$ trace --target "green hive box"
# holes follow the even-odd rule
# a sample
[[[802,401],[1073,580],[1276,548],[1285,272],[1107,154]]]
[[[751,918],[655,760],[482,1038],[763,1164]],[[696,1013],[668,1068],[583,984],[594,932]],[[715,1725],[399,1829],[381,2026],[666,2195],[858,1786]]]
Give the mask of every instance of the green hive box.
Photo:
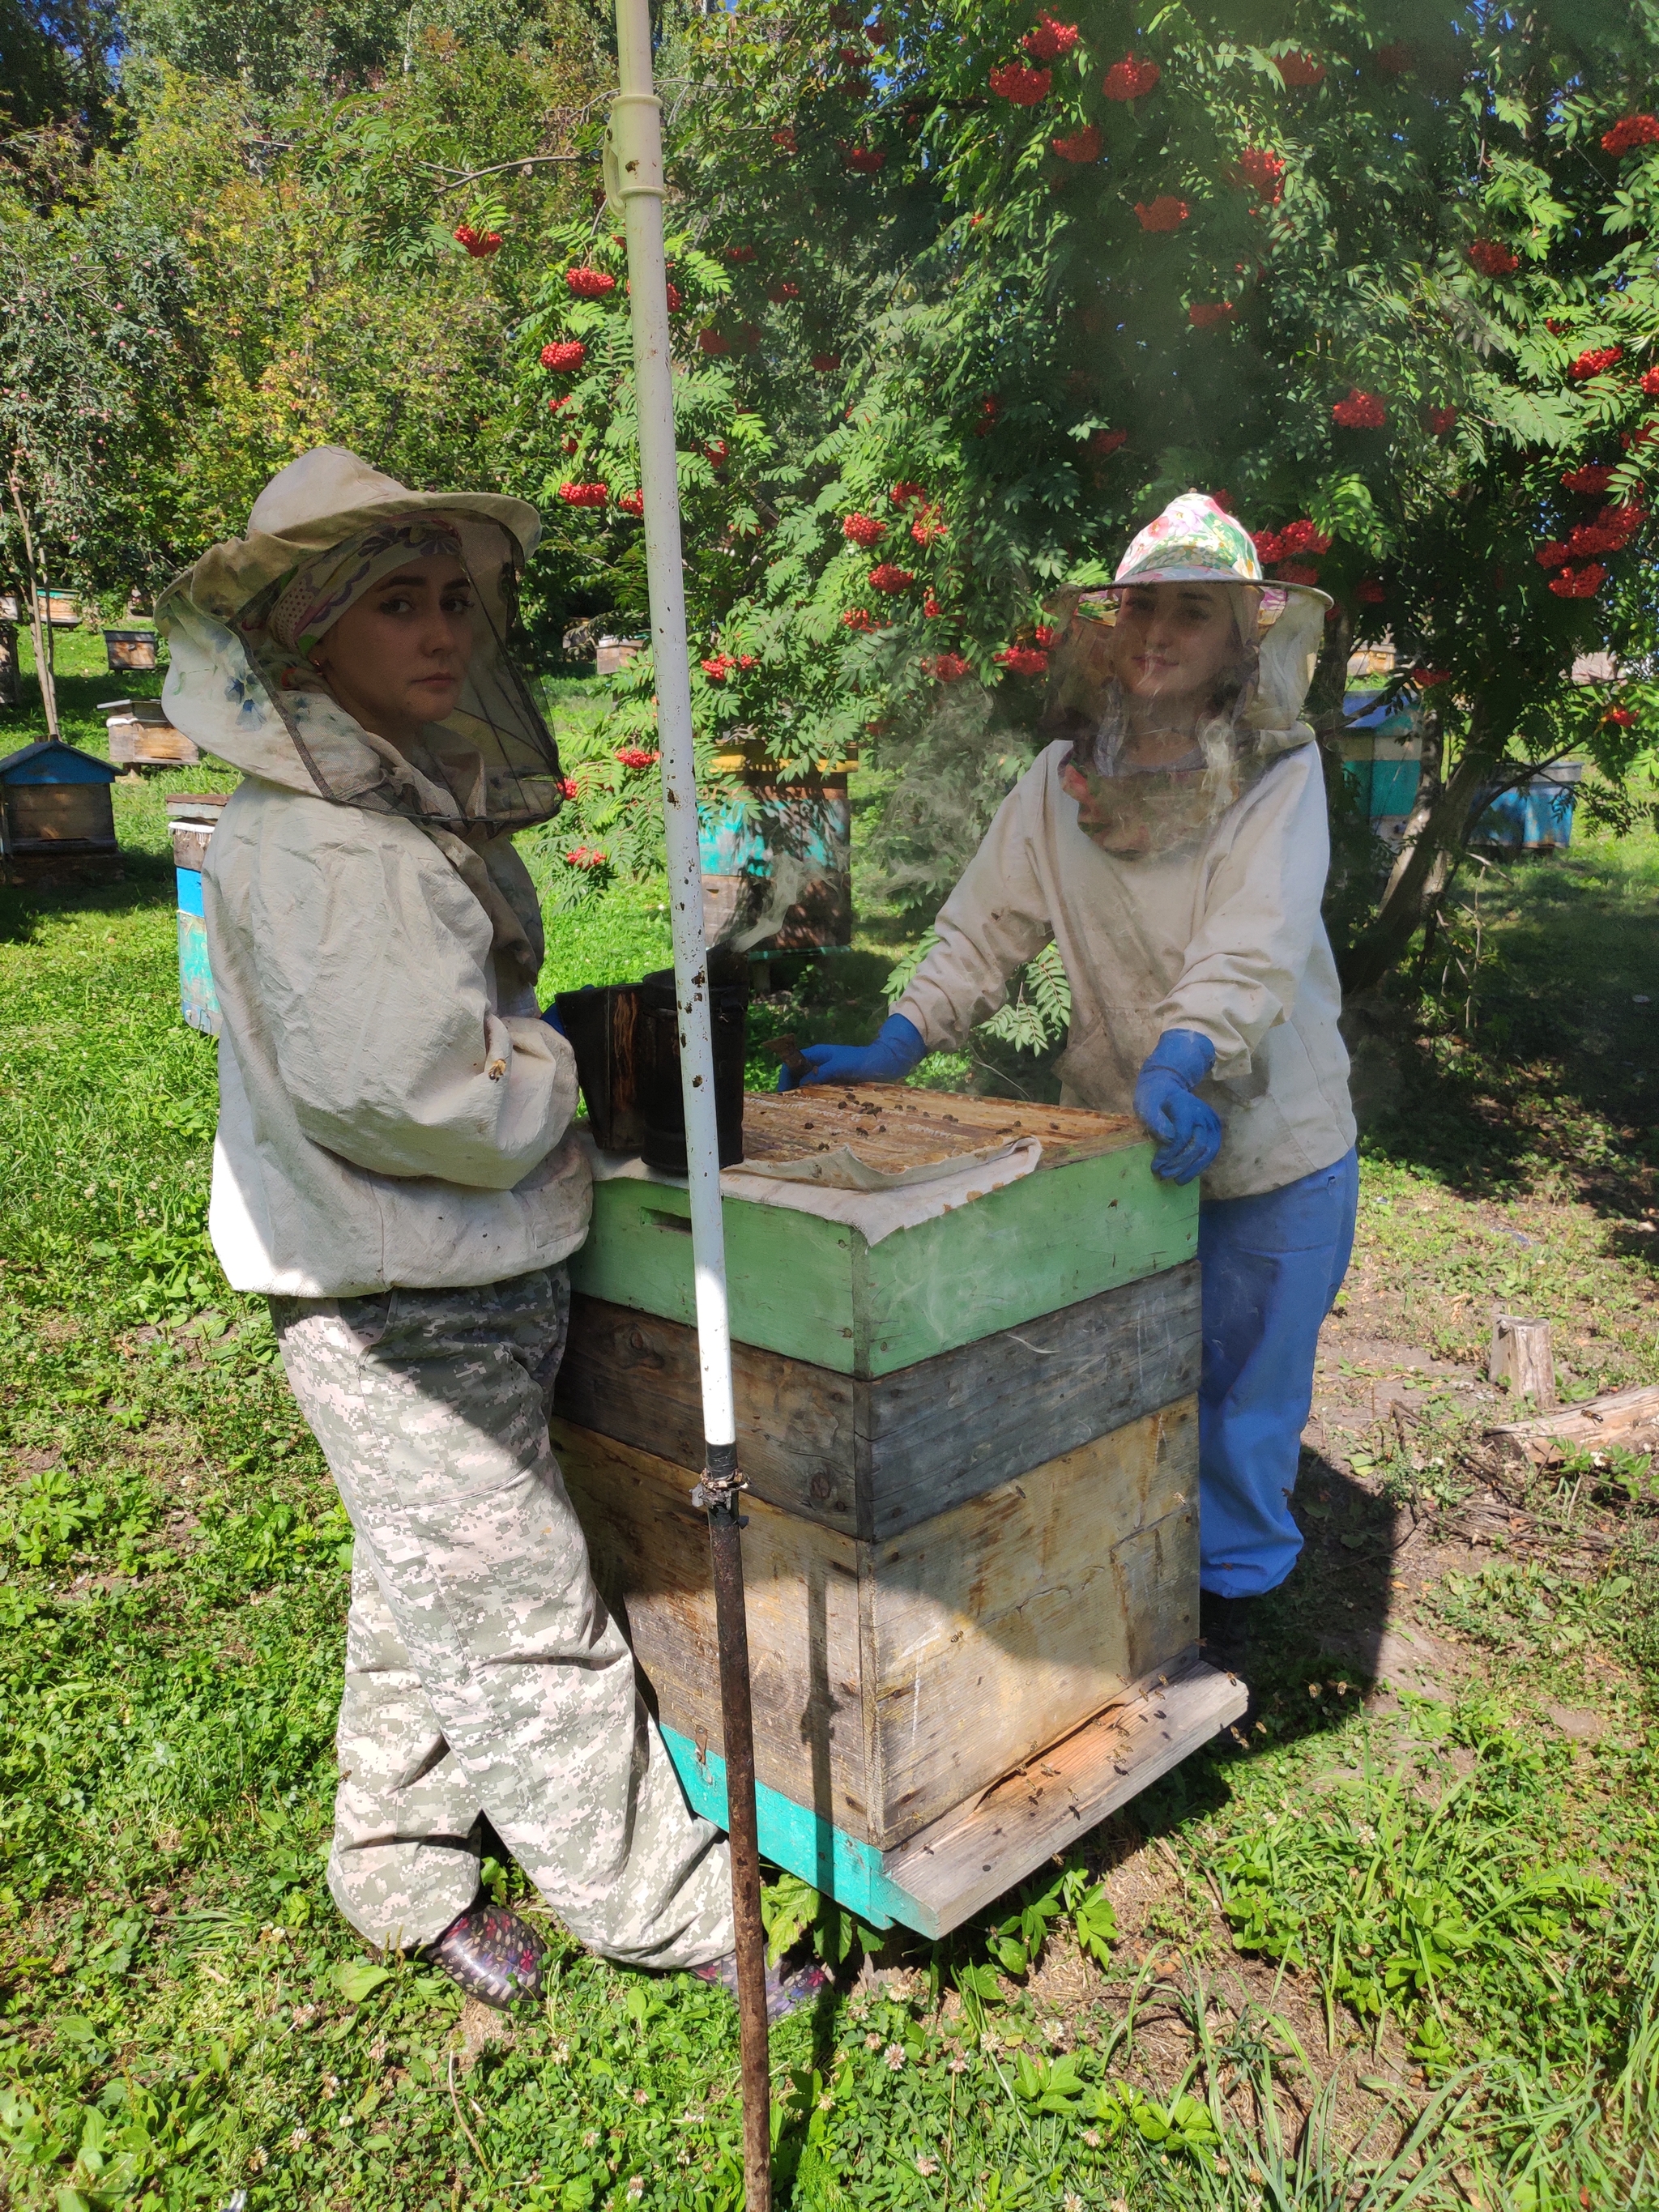
[[[1150,1175],[1151,1142],[1112,1116],[1113,1148],[1075,1153],[936,1218],[872,1243],[856,1225],[772,1205],[729,1199],[724,1209],[732,1331],[735,1340],[852,1375],[883,1375],[1193,1259],[1196,1249],[1197,1195]],[[684,1184],[641,1171],[597,1183],[592,1233],[570,1265],[575,1290],[690,1325],[696,1322],[688,1196]]]
[[[964,1142],[1011,1127],[1043,1146],[1033,1172],[988,1161],[927,1189],[870,1194],[768,1184],[739,1170],[722,1177],[741,1463],[750,1485],[744,1547],[763,1850],[873,1921],[939,1934],[1016,1881],[1237,1714],[1243,1689],[1197,1661],[1197,1194],[1154,1179],[1145,1132],[1126,1119],[949,1099]],[[591,1236],[570,1264],[575,1295],[554,1437],[606,1595],[626,1624],[669,1746],[694,1804],[725,1825],[724,1775],[706,1527],[689,1497],[702,1459],[688,1199],[684,1183],[601,1158]],[[905,1093],[848,1094],[842,1112],[898,1117]],[[782,1126],[776,1100],[750,1101],[757,1147]]]

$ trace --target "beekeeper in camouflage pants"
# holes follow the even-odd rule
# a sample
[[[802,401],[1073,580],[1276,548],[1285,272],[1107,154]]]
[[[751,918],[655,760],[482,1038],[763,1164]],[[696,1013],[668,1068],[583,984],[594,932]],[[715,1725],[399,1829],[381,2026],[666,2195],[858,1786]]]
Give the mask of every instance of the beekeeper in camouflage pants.
[[[540,1014],[534,986],[544,951],[536,894],[511,834],[556,813],[564,790],[556,748],[508,649],[517,579],[540,528],[533,509],[491,495],[412,493],[339,448],[321,447],[279,472],[255,502],[246,538],[210,549],[157,609],[172,647],[166,697],[177,726],[244,773],[216,829],[204,872],[204,916],[222,1024],[210,1233],[232,1285],[269,1296],[288,1377],[337,1480],[356,1534],[331,1889],[348,1919],[374,1947],[422,1951],[474,1995],[497,2004],[539,1987],[542,1939],[478,1888],[486,1822],[576,1938],[612,1960],[735,1982],[726,1839],[692,1812],[638,1692],[631,1654],[592,1583],[586,1545],[549,1444],[546,1416],[568,1312],[565,1259],[587,1233],[592,1176],[573,1129],[577,1085],[569,1044]],[[775,2011],[811,1994],[811,1978],[773,1976]]]
[[[593,1587],[584,1540],[548,1442],[547,1409],[568,1315],[567,1273],[556,1267],[484,1289],[271,1303],[286,1374],[332,1470],[356,1533],[330,1887],[345,1917],[375,1943],[411,1948],[438,1939],[477,1896],[479,1812],[579,1940],[613,1959],[644,1964],[696,1963],[730,1948],[728,1872],[713,1830],[693,1818],[637,1693],[630,1651]]]

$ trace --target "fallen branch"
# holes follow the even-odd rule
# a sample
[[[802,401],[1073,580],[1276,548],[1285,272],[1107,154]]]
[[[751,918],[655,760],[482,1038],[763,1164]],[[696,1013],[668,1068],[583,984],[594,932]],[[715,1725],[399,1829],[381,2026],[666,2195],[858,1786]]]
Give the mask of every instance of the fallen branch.
[[[448,2057],[447,2079],[448,2092],[457,2120],[477,2159],[481,2168],[486,2168],[486,2164],[481,2147],[462,2111],[454,2081],[455,2053],[452,2049]]]
[[[1659,1386],[1638,1386],[1486,1431],[1486,1439],[1508,1462],[1546,1466],[1557,1462],[1571,1449],[1593,1449],[1617,1443],[1629,1447],[1643,1440],[1650,1449],[1659,1449]]]

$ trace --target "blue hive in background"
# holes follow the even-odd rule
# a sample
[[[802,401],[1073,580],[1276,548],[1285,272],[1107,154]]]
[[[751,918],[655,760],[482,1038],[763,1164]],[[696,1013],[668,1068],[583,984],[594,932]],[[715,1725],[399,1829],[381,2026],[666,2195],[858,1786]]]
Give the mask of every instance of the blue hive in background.
[[[116,879],[121,874],[110,787],[118,771],[108,763],[56,739],[36,741],[0,760],[0,869],[8,883],[48,888]]]

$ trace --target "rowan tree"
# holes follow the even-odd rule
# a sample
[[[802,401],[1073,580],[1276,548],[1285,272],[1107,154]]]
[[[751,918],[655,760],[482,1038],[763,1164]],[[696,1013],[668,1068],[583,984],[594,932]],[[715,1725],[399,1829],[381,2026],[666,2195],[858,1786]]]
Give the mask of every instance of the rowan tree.
[[[1575,684],[1574,663],[1597,648],[1631,657],[1652,629],[1646,484],[1659,453],[1659,363],[1652,235],[1659,171],[1659,44],[1651,12],[1585,2],[1512,14],[1401,4],[1036,9],[1029,5],[805,9],[763,3],[685,22],[663,54],[681,247],[690,591],[701,641],[727,661],[698,705],[785,762],[825,757],[861,730],[899,781],[878,846],[919,902],[943,890],[1030,744],[1045,665],[1045,610],[1060,587],[1103,580],[1127,537],[1179,489],[1211,489],[1255,529],[1270,575],[1318,581],[1337,599],[1315,702],[1334,740],[1353,642],[1391,635],[1441,732],[1407,857],[1344,949],[1350,981],[1364,987],[1395,963],[1444,885],[1477,789],[1569,750],[1595,760],[1614,805],[1659,726],[1647,683]],[[556,270],[527,338],[538,349],[582,323],[593,359],[550,420],[631,489],[625,372],[621,285],[602,301],[561,302]],[[583,516],[599,573],[630,526],[615,499]],[[739,463],[705,485],[692,458],[713,430]]]
[[[241,81],[186,74],[145,49],[123,71],[124,136],[118,146],[65,160],[61,133],[13,143],[11,166],[0,168],[0,448],[19,480],[56,581],[119,605],[131,586],[154,588],[216,538],[240,532],[261,484],[295,455],[322,441],[345,444],[411,483],[499,483],[514,472],[511,339],[541,279],[544,230],[585,187],[592,155],[569,143],[596,108],[601,55],[590,17],[564,0],[517,9],[518,47],[475,42],[398,11],[396,48],[409,67],[326,84],[299,74],[268,98]],[[15,520],[0,526],[0,563],[17,564]],[[333,38],[323,9],[307,15],[306,38]],[[484,11],[498,26],[515,14],[502,3]],[[349,22],[386,14],[339,9]]]

